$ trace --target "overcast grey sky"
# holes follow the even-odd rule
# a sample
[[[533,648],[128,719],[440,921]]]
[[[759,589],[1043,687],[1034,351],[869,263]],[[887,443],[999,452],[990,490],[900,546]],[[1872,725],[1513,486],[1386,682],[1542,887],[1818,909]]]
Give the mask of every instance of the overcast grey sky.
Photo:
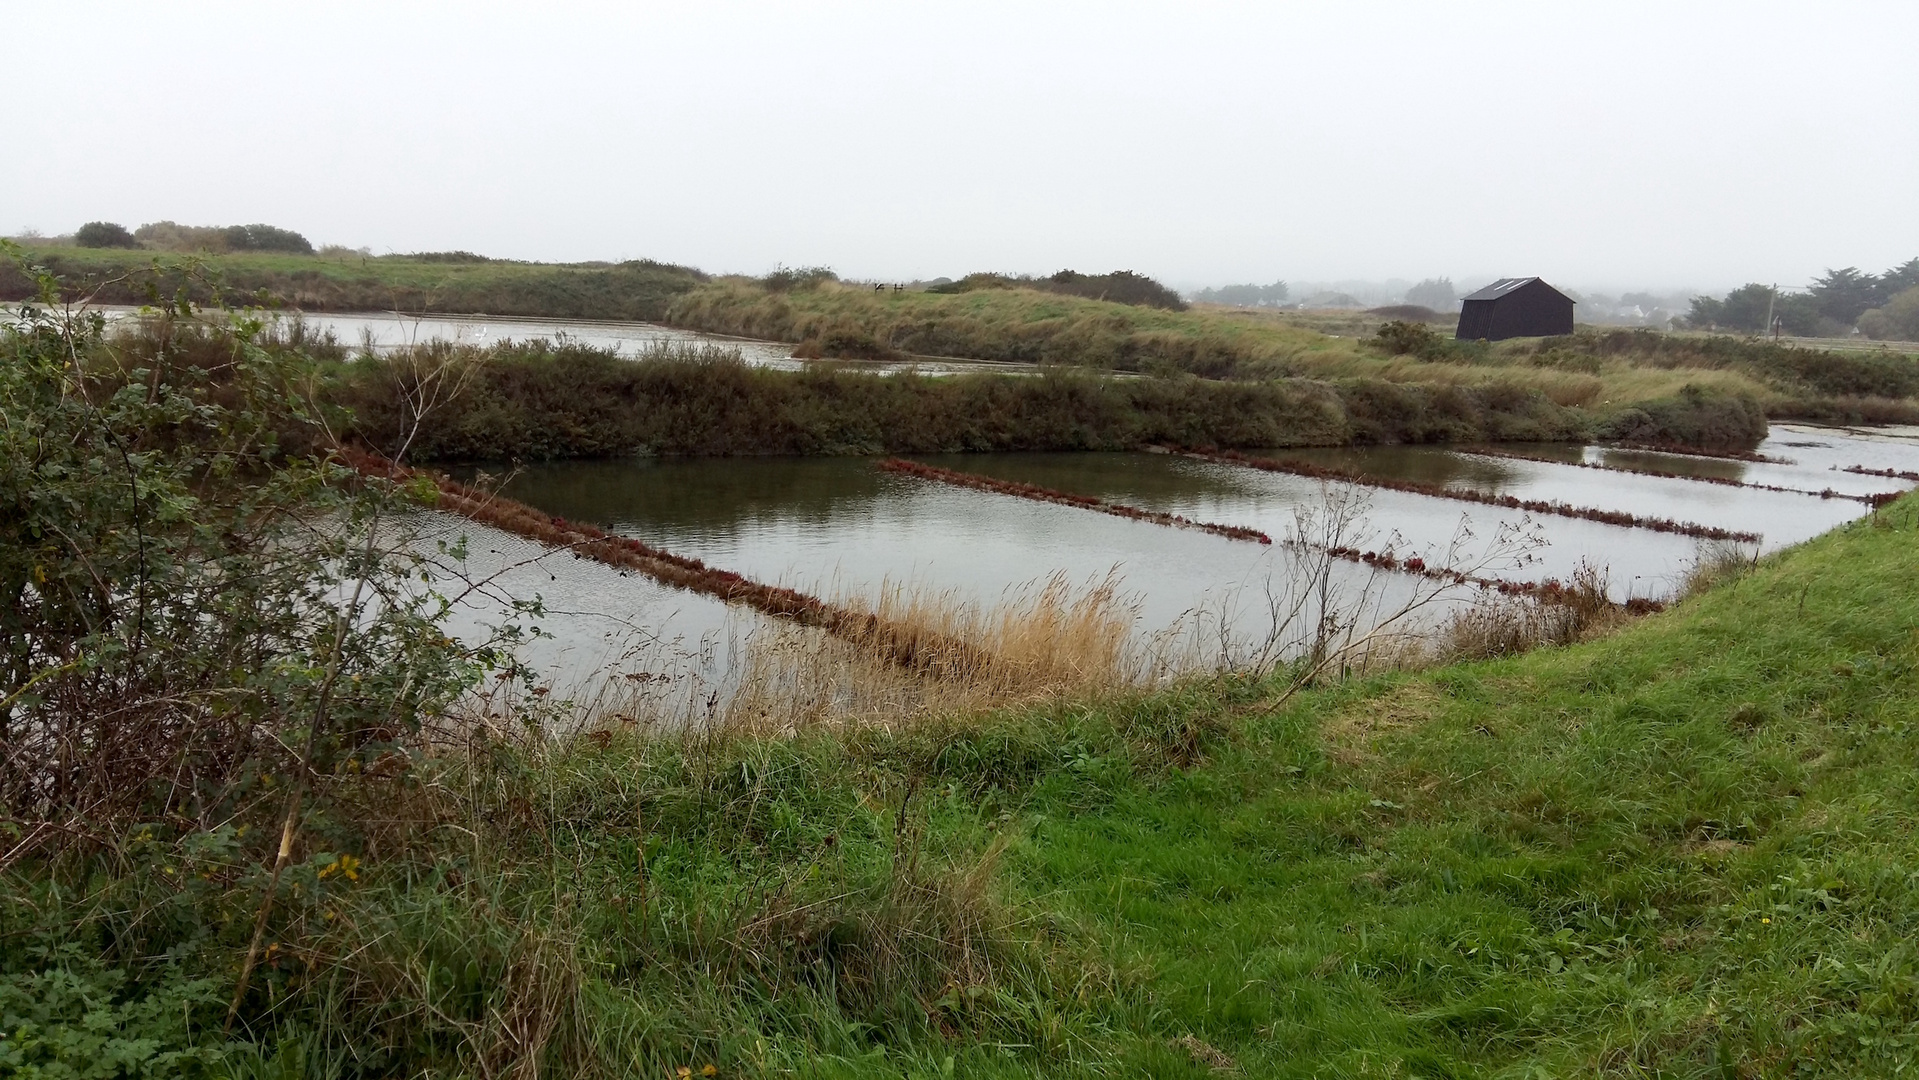
[[[461,249],[525,259],[659,258],[726,272],[817,264],[873,278],[1131,268],[1179,283],[1535,273],[1576,285],[1723,287],[1752,279],[1798,285],[1830,265],[1879,270],[1919,254],[1919,2],[1740,2],[944,3],[402,4],[31,4],[4,3],[8,114],[0,163],[0,231],[68,232],[84,221],[280,224],[323,241],[390,251]]]

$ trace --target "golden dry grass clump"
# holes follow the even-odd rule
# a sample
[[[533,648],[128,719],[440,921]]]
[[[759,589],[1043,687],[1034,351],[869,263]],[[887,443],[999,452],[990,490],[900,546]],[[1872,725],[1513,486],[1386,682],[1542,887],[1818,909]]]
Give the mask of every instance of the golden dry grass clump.
[[[928,651],[924,663],[902,666],[887,648],[783,620],[753,619],[739,640],[737,667],[717,683],[685,688],[648,675],[609,675],[602,690],[575,704],[585,724],[670,728],[685,727],[785,735],[812,728],[866,726],[896,728],[935,717],[977,713],[1080,693],[1095,693],[1141,685],[1155,672],[1134,646],[1137,600],[1125,593],[1114,573],[1078,586],[1058,574],[1008,590],[996,603],[968,599],[958,590],[885,583],[873,594],[846,593],[831,601],[835,608],[855,612],[888,629],[888,639],[955,643],[955,649]]]
[[[1144,672],[1128,648],[1138,609],[1113,574],[1079,587],[1057,572],[1047,579],[1010,590],[995,604],[966,599],[960,591],[887,583],[873,596],[836,597],[835,605],[866,612],[880,624],[920,640],[965,642],[968,649],[947,661],[919,669],[904,668],[871,650],[795,626],[768,624],[751,639],[737,690],[721,720],[734,725],[788,729],[817,724],[874,724],[892,726],[937,715],[972,712],[1136,684]]]

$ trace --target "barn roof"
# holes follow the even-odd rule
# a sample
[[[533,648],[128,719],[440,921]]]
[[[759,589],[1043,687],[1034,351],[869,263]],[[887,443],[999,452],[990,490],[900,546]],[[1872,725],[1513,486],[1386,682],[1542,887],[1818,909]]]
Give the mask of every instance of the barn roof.
[[[1524,286],[1534,282],[1545,284],[1539,277],[1502,278],[1462,298],[1461,301],[1492,300],[1502,297]],[[1552,288],[1548,283],[1547,288]]]

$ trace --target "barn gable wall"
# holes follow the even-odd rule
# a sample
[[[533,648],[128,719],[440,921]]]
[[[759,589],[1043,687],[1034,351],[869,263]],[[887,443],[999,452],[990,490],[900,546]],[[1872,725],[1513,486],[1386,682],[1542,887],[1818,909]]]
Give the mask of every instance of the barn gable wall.
[[[1555,336],[1573,333],[1575,302],[1545,282],[1535,279],[1503,295],[1487,299],[1468,299],[1463,302],[1456,338],[1463,340],[1499,340],[1518,337]]]

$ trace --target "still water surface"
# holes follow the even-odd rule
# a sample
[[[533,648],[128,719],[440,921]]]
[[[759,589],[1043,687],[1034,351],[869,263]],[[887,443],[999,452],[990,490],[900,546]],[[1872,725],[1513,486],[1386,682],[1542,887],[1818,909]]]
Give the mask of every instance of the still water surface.
[[[815,362],[794,358],[792,344],[703,333],[644,322],[540,319],[474,315],[418,316],[391,312],[338,314],[308,313],[299,316],[310,330],[330,334],[342,345],[380,353],[436,340],[478,346],[539,339],[585,345],[633,357],[662,345],[714,345],[737,350],[748,365],[795,371]],[[1032,365],[941,358],[901,362],[830,361],[839,367],[886,374],[911,369],[930,376],[976,370],[1031,371]]]
[[[524,467],[507,481],[505,494],[567,518],[591,522],[747,576],[827,596],[870,595],[887,583],[947,590],[984,603],[1057,572],[1082,583],[1116,572],[1137,600],[1142,638],[1182,624],[1257,639],[1270,625],[1265,598],[1296,585],[1300,563],[1290,551],[884,473],[862,457],[565,462]],[[1606,570],[1614,597],[1671,595],[1702,549],[1692,538],[1368,488],[1354,544],[1517,579],[1568,578],[1583,561]],[[1766,552],[1803,541],[1866,512],[1859,502],[1466,454],[1430,446],[1274,452],[1354,467],[1374,474],[1759,532]],[[665,641],[721,670],[755,618],[588,561],[541,555],[532,544],[468,524],[476,549],[506,569],[502,591],[539,595],[552,613],[538,663],[577,667],[607,656],[635,633]],[[1294,534],[1300,514],[1322,513],[1328,490],[1317,481],[1157,453],[928,455],[929,463],[1264,531],[1278,539]],[[1569,459],[1624,463],[1815,490],[1881,492],[1912,485],[1838,472],[1845,465],[1919,470],[1919,432],[1865,432],[1778,425],[1761,451],[1792,464],[1763,464],[1573,447],[1554,448]],[[1492,551],[1501,530],[1524,533],[1536,542],[1521,561]],[[1397,574],[1370,585],[1389,605],[1413,586]],[[1368,584],[1366,569],[1341,564],[1337,573],[1351,596]]]

